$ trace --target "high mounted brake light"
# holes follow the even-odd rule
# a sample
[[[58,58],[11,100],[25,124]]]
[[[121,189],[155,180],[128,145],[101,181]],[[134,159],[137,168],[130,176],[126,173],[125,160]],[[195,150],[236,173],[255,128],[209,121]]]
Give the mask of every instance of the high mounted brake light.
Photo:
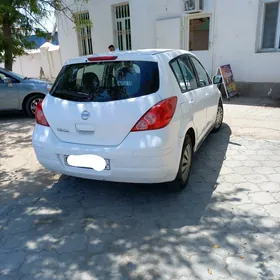
[[[99,56],[97,57],[88,57],[88,59],[86,60],[91,61],[110,61],[115,60],[119,57],[117,56]]]

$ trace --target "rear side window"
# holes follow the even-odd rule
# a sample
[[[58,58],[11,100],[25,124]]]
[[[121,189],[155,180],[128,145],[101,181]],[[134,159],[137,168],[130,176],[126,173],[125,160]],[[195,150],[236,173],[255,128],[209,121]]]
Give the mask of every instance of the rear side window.
[[[197,82],[196,77],[190,62],[187,56],[181,56],[178,60],[178,62],[179,64],[184,77],[187,89],[188,90],[193,90],[197,88]]]
[[[51,94],[56,97],[69,100],[78,101],[85,101],[104,102],[138,97],[157,92],[159,89],[159,74],[158,65],[156,62],[142,61],[116,61],[114,62],[83,63],[65,66],[61,71],[57,78],[52,90]]]
[[[178,60],[175,60],[171,62],[171,67],[178,82],[182,92],[186,91],[187,90],[185,80],[183,76],[183,74],[181,70],[180,66],[178,62]]]
[[[201,64],[196,58],[192,57],[191,56],[192,64],[193,62],[195,68],[198,75],[199,81],[199,85],[200,87],[204,87],[210,85],[211,83],[211,81],[207,73],[204,68]]]
[[[187,56],[184,55],[179,57],[172,61],[171,61],[170,65],[176,78],[178,82],[182,92],[184,92],[196,89],[198,87],[197,84],[196,77],[191,64]]]

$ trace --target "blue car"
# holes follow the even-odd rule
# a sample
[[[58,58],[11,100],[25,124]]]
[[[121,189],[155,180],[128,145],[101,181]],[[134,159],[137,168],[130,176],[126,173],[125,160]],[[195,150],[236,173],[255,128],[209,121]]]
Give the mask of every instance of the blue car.
[[[35,110],[37,105],[40,101],[44,99],[45,95],[47,95],[52,86],[49,82],[36,79],[27,78],[10,71],[8,71],[0,67],[0,111],[6,111],[23,110],[28,116],[33,117],[35,116]]]

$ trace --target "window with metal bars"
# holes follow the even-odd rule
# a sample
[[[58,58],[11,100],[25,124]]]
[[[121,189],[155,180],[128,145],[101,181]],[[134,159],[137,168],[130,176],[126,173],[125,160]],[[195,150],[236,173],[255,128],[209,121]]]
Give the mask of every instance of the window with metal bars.
[[[114,11],[115,23],[115,31],[114,29],[115,37],[115,43],[117,46],[119,50],[131,50],[132,46],[131,41],[131,31],[130,14],[129,5],[130,4],[126,3],[125,4],[117,5],[118,6],[113,6]]]
[[[262,31],[260,35],[260,50],[263,51],[280,51],[280,1],[278,0],[262,0],[262,19],[261,17],[262,23]]]
[[[93,53],[92,39],[91,30],[91,21],[89,16],[89,12],[82,12],[84,13],[79,13],[75,14],[76,27],[78,40],[79,50],[80,55],[88,55]]]

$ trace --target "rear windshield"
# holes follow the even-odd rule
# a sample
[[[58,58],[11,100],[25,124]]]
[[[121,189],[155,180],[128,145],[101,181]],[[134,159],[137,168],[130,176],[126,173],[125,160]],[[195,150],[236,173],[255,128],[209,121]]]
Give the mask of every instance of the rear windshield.
[[[56,80],[51,92],[53,96],[68,100],[76,101],[101,102],[119,100],[137,97],[157,92],[159,88],[159,74],[158,65],[156,62],[140,61],[115,61],[111,62],[85,63],[68,65],[62,68],[62,69]]]

